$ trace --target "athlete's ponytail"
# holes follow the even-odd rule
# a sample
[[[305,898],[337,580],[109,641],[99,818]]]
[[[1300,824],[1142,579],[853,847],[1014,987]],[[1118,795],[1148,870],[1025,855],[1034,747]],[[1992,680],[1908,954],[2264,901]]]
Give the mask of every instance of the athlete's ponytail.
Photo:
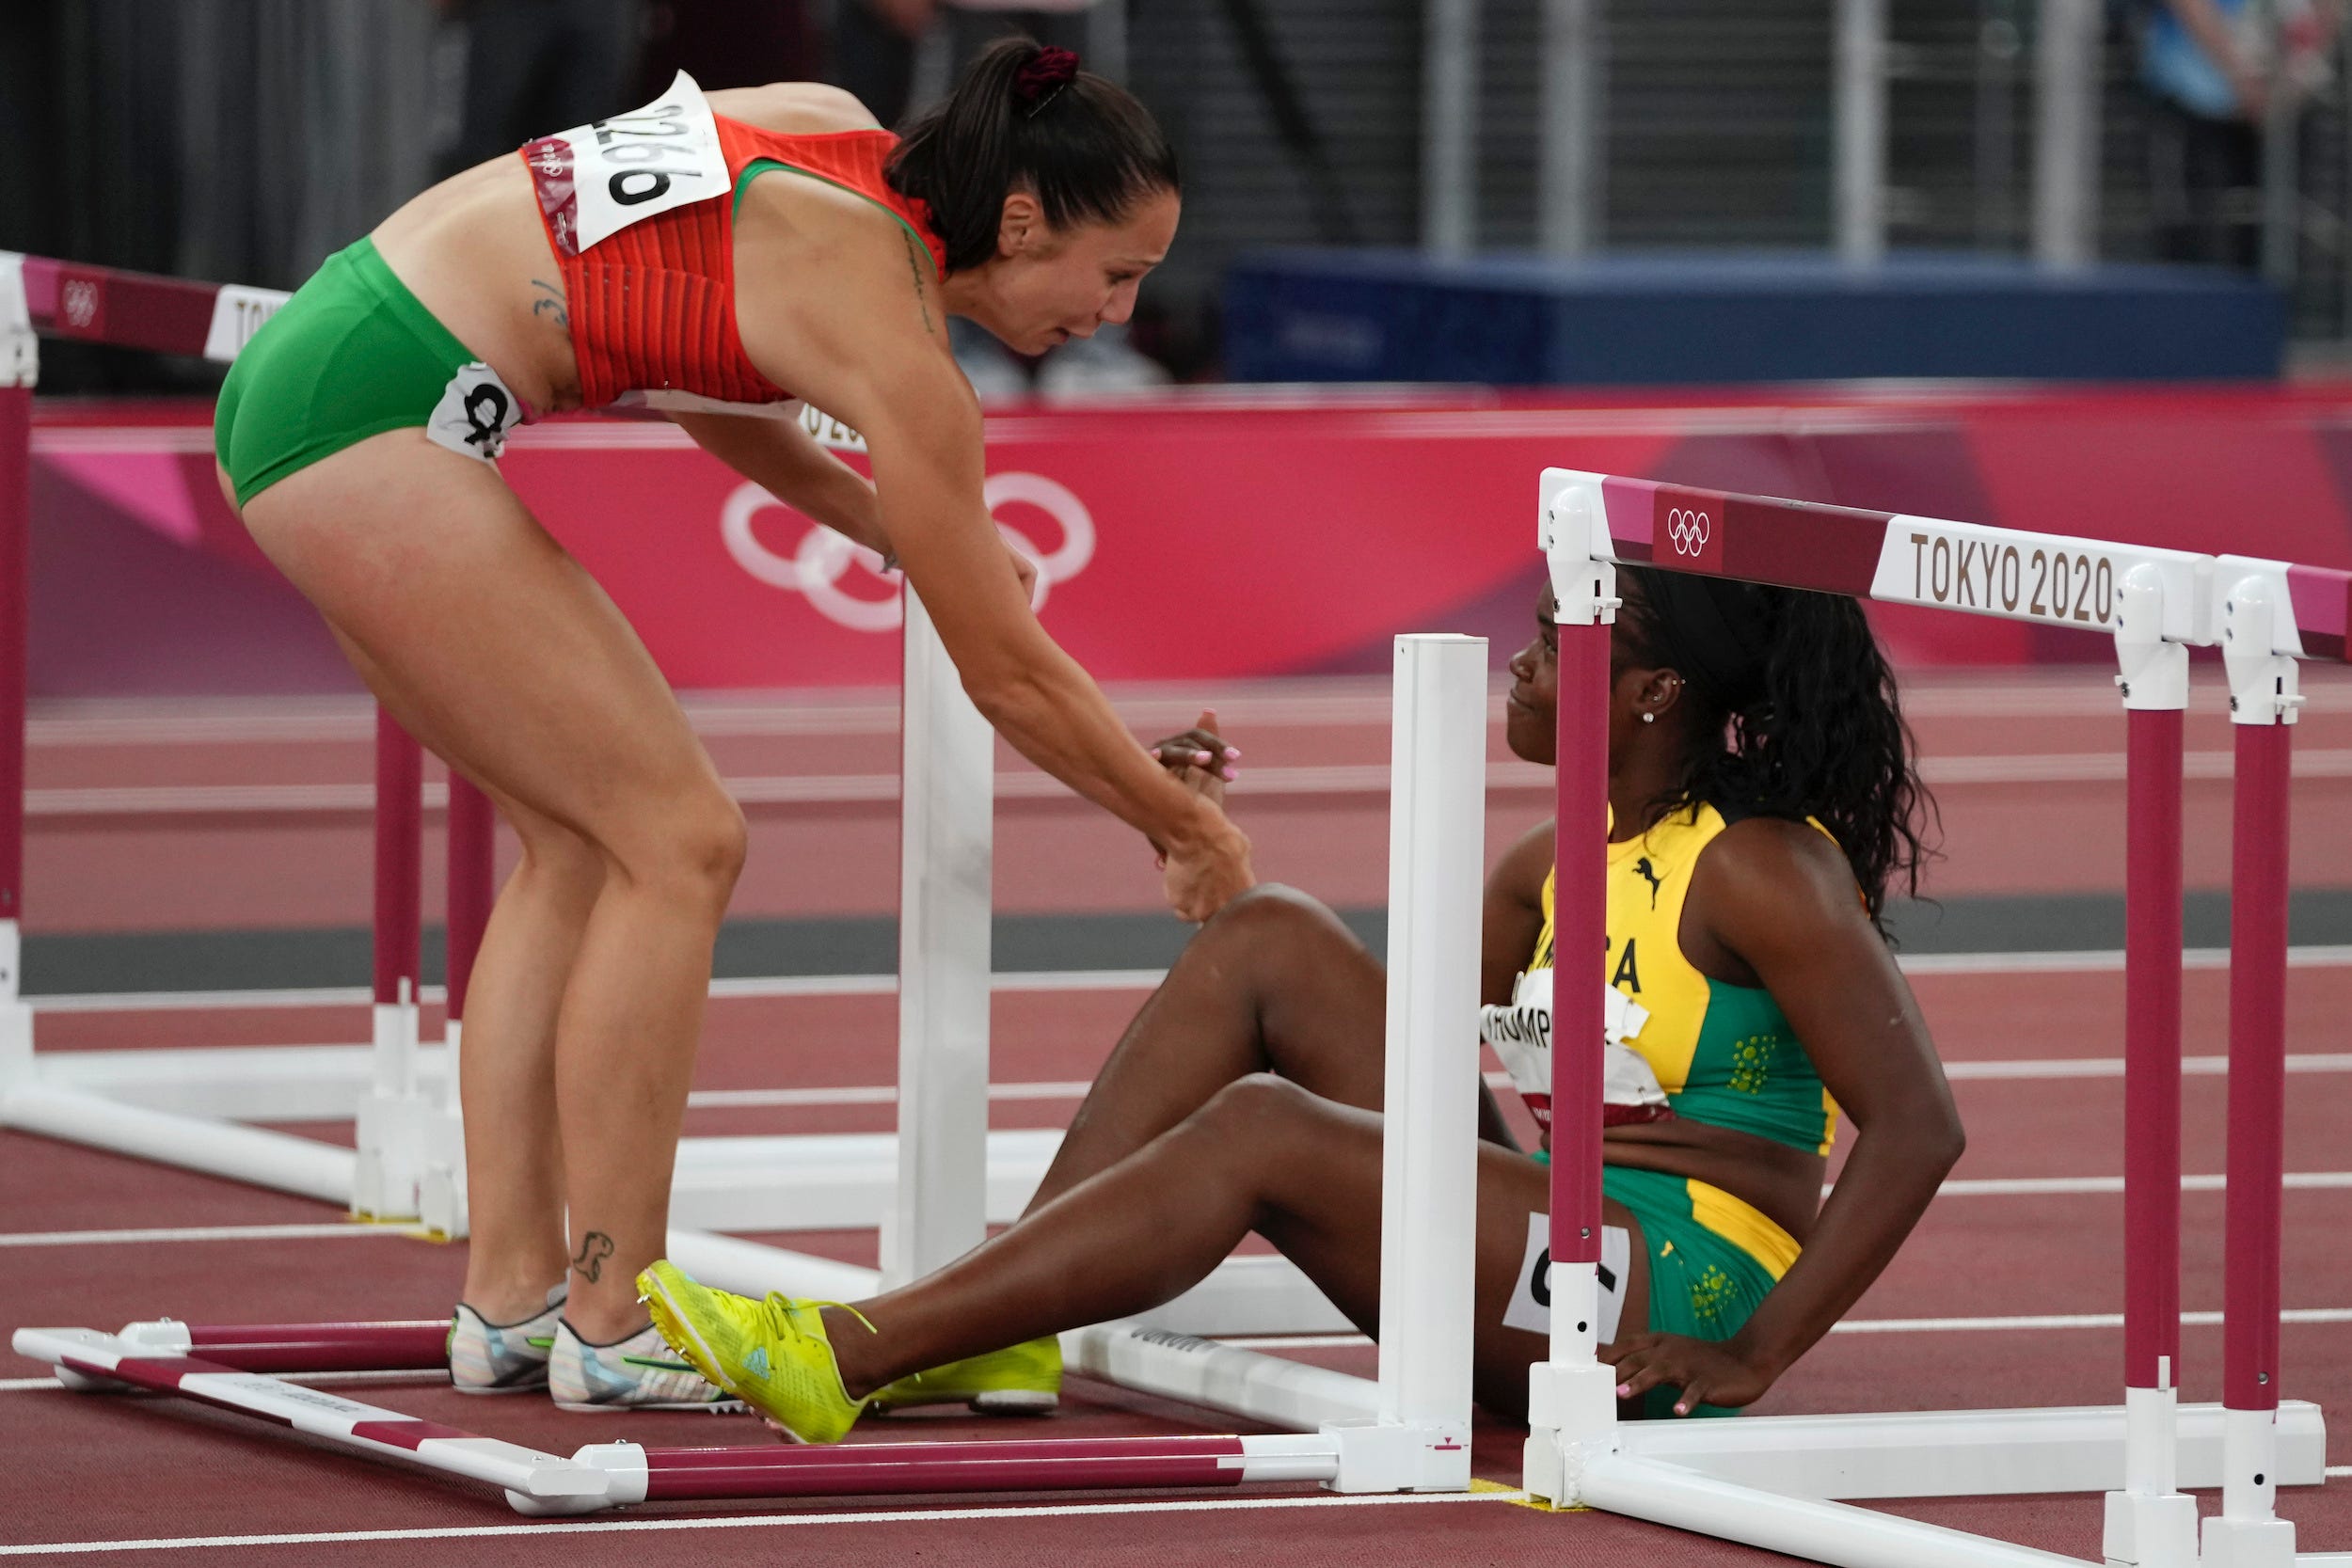
[[[1621,618],[1620,632],[1639,663],[1682,673],[1690,749],[1684,770],[1662,804],[1708,803],[1728,813],[1815,818],[1835,836],[1850,862],[1874,924],[1880,922],[1891,885],[1915,895],[1920,863],[1934,852],[1922,831],[1934,816],[1934,802],[1916,774],[1912,736],[1900,711],[1897,684],[1858,603],[1848,597],[1620,565],[1641,592]]]
[[[970,65],[951,95],[912,120],[887,166],[887,178],[896,191],[927,202],[951,273],[977,267],[996,255],[1003,201],[1015,189],[1034,194],[1051,229],[1059,230],[1089,222],[1118,222],[1154,191],[1180,191],[1177,159],[1151,114],[1125,88],[1078,67],[1075,55],[1009,37],[990,46]]]

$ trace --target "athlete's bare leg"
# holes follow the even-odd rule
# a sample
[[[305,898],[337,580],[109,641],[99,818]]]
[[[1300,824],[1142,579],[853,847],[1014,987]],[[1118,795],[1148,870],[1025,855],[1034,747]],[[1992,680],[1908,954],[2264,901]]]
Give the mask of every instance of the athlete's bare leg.
[[[1377,1112],[1385,1093],[1385,971],[1330,909],[1295,890],[1266,883],[1231,902],[1190,941],[1161,986],[1139,1010],[1092,1085],[1031,1206],[1033,1210],[1137,1149],[1199,1109],[1227,1085],[1254,1072],[1272,1072],[1337,1103]],[[1488,1105],[1481,1135],[1502,1136],[1499,1118]]]
[[[590,840],[490,785],[482,785],[519,841],[520,858],[498,897],[485,931],[468,999],[466,1062],[460,1084],[465,1117],[471,1238],[464,1299],[497,1323],[536,1312],[548,1289],[567,1276],[564,1167],[556,1093],[556,1025],[566,984],[605,875],[605,859]],[[348,657],[394,718],[438,755],[447,746],[363,651],[338,634]]]
[[[1128,1158],[1083,1181],[963,1258],[914,1284],[856,1305],[875,1329],[870,1335],[844,1309],[824,1313],[848,1393],[856,1398],[900,1375],[1041,1335],[1129,1315],[1171,1299],[1207,1275],[1252,1229],[1267,1237],[1365,1333],[1377,1333],[1380,1279],[1381,1117],[1323,1099],[1272,1075],[1251,1075],[1220,1088],[1200,1110]],[[1546,1354],[1545,1337],[1501,1325],[1525,1251],[1529,1214],[1547,1208],[1548,1171],[1529,1157],[1483,1144],[1478,1177],[1474,1385],[1481,1404],[1510,1417],[1524,1407],[1528,1364]],[[1605,1218],[1632,1231],[1634,1261],[1621,1321],[1647,1323],[1649,1270],[1637,1221],[1612,1201]]]
[[[531,516],[488,466],[437,448],[413,428],[374,436],[280,481],[243,509],[257,542],[364,659],[363,673],[414,734],[506,805],[532,860],[504,891],[476,971],[467,1037],[469,1062],[488,1069],[468,1094],[469,1143],[490,1162],[469,1169],[476,1232],[467,1299],[493,1318],[537,1308],[553,1240],[571,1268],[569,1319],[592,1341],[619,1336],[644,1323],[631,1276],[662,1252],[672,1166],[707,985],[711,945],[743,855],[743,822],[650,657],[612,602]],[[554,1232],[548,1196],[560,1182],[571,1233]],[[556,1147],[547,1145],[550,1060]],[[595,891],[587,860],[571,840],[594,848]]]

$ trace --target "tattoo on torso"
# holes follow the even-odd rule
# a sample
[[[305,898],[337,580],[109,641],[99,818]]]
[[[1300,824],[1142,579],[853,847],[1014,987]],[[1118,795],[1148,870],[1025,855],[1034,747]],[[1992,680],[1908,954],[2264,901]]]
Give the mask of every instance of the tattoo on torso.
[[[533,278],[532,286],[534,291],[542,291],[534,296],[532,309],[534,317],[549,317],[560,329],[568,331],[567,301],[560,286]]]

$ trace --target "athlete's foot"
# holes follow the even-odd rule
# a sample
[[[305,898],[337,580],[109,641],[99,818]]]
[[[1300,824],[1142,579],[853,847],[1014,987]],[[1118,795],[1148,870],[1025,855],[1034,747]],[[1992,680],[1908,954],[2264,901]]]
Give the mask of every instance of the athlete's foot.
[[[589,1341],[566,1319],[556,1325],[548,1357],[545,1381],[557,1406],[570,1411],[593,1411],[624,1408],[637,1409],[740,1411],[742,1403],[707,1381],[666,1346],[651,1323],[607,1344]]]
[[[774,1294],[759,1302],[699,1285],[671,1264],[661,1260],[636,1278],[660,1335],[706,1378],[751,1404],[784,1436],[798,1442],[830,1444],[845,1436],[864,1408],[845,1385],[821,1305]],[[844,1342],[866,1331],[847,1325]]]
[[[564,1288],[560,1285],[545,1293],[543,1301],[518,1313],[486,1312],[462,1301],[454,1309],[447,1345],[452,1381],[458,1391],[470,1394],[515,1392],[544,1387],[548,1385],[549,1354],[564,1303]]]
[[[1025,1343],[967,1358],[901,1378],[874,1391],[867,1402],[870,1409],[884,1411],[928,1405],[961,1403],[983,1415],[1043,1415],[1057,1409],[1063,1365],[1058,1339],[1049,1335]],[[842,1346],[844,1337],[834,1334],[834,1344]],[[855,1387],[845,1370],[845,1386]]]

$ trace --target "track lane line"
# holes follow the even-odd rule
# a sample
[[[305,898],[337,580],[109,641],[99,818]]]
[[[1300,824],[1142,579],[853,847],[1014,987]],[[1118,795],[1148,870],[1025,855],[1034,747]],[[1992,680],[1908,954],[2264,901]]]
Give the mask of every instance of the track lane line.
[[[67,1230],[44,1232],[0,1233],[0,1247],[61,1247],[195,1242],[380,1238],[432,1240],[432,1234],[421,1227],[345,1220],[341,1222],[237,1225],[230,1226]]]
[[[506,1525],[0,1544],[0,1556],[80,1555],[178,1549],[221,1549],[407,1541],[508,1538],[567,1534],[950,1522],[1324,1508],[1514,1502],[1527,1497],[1521,1490],[1446,1494],[1283,1497],[922,1510],[866,1511],[851,1513],[646,1518],[633,1517]]]

